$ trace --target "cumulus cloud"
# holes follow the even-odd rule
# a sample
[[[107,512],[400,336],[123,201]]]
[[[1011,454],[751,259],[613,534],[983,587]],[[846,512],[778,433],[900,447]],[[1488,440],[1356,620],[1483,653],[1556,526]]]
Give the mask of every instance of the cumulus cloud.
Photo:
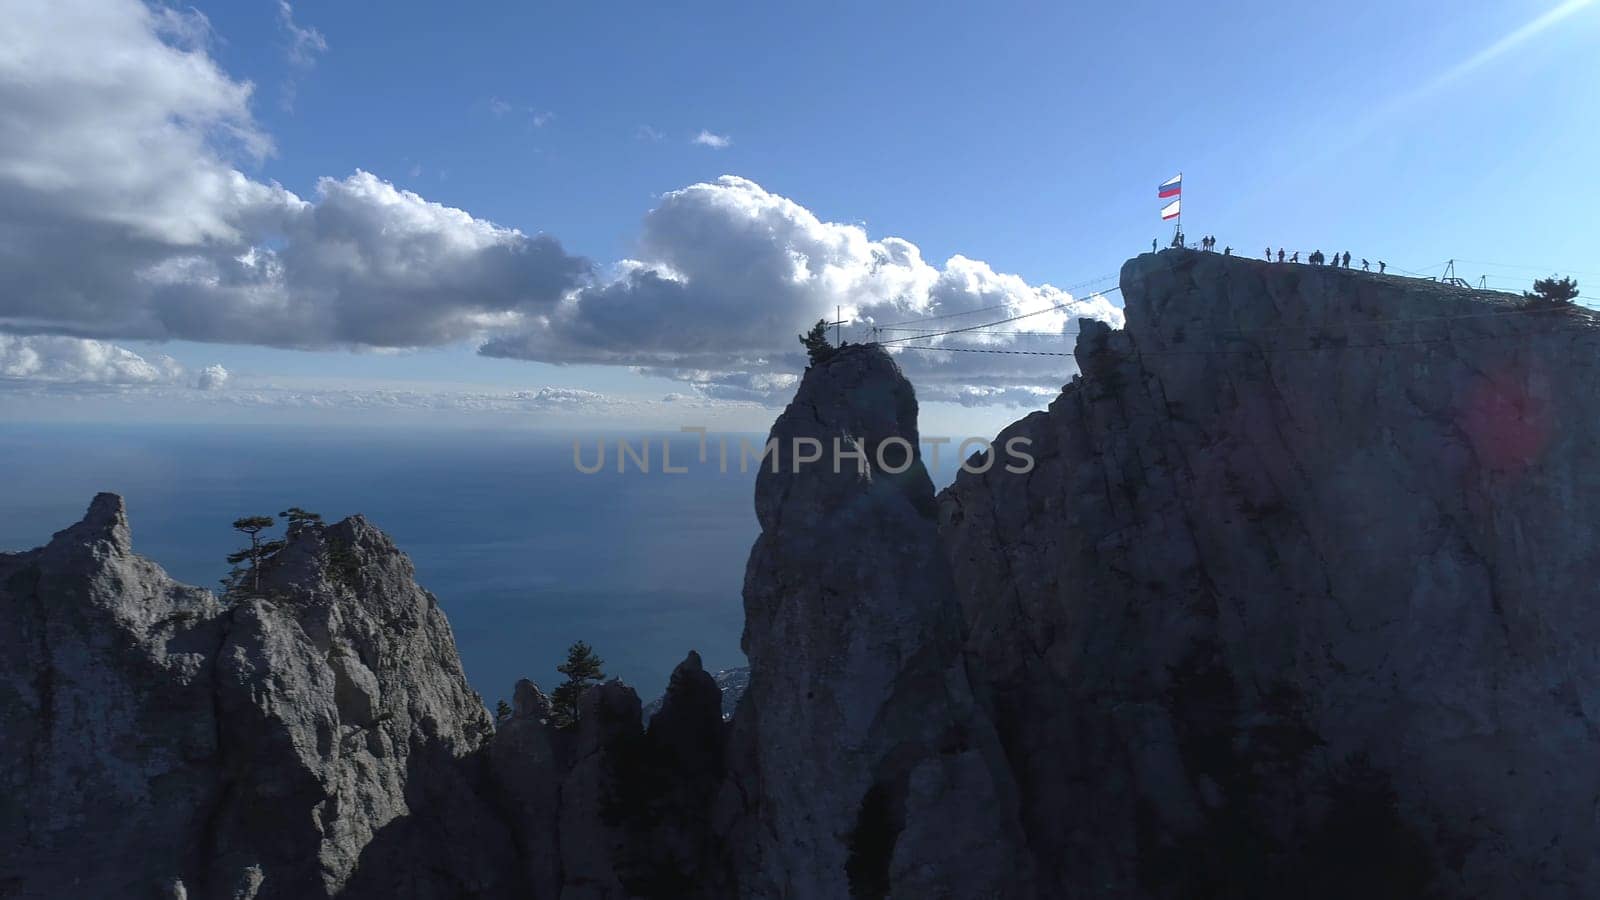
[[[694,388],[695,393],[688,395],[669,395],[669,399],[675,396],[692,396],[709,399],[743,401],[769,404],[780,398],[785,402],[799,382],[799,375],[788,372],[732,372],[697,369],[635,367],[635,371],[641,374],[663,377],[685,382]]]
[[[218,363],[202,368],[196,377],[196,387],[205,391],[211,391],[220,390],[226,387],[230,377],[229,371]]]
[[[483,354],[545,361],[618,364],[686,382],[707,395],[785,401],[805,361],[794,336],[820,318],[832,319],[837,305],[853,322],[882,325],[937,315],[949,328],[1023,315],[1029,332],[1071,333],[1079,316],[1122,324],[1122,311],[1102,296],[1079,298],[1049,285],[1037,286],[960,255],[938,266],[925,262],[917,245],[898,238],[873,239],[858,225],[823,222],[805,208],[744,178],[728,176],[668,193],[644,221],[640,258],[621,263],[613,278],[586,285],[523,331],[496,336],[483,345]],[[1040,389],[1057,389],[1074,368],[1066,358],[907,350],[901,360],[926,396],[958,402],[1033,403]],[[1028,349],[1041,347],[1035,335],[969,334],[933,339],[932,345],[987,349]],[[1042,346],[1065,352],[1071,342],[1057,341]]]
[[[588,274],[589,263],[565,253],[552,237],[528,235],[425,200],[361,171],[343,179],[322,178],[313,202],[244,175],[232,161],[260,157],[272,147],[249,114],[250,85],[230,79],[193,39],[203,23],[132,0],[22,0],[8,8],[8,24],[0,38],[0,177],[0,327],[15,333],[48,331],[102,339],[179,338],[299,347],[432,345],[457,341],[488,326],[547,308]]]
[[[149,360],[131,350],[105,342],[57,336],[34,336],[18,337],[0,334],[0,379],[15,381],[57,384],[128,385],[174,384],[183,378],[183,367],[170,357],[162,356]]]
[[[731,145],[732,141],[729,136],[716,134],[703,129],[690,141],[696,145],[703,146],[715,149],[723,149]]]
[[[622,365],[681,382],[698,398],[785,401],[805,361],[794,336],[841,305],[854,322],[883,325],[937,314],[965,324],[1029,313],[1027,330],[1068,332],[1079,315],[1121,324],[1121,311],[1102,297],[1079,298],[961,256],[932,264],[906,239],[870,236],[860,225],[825,222],[794,201],[732,175],[670,192],[644,218],[637,255],[603,272],[547,235],[525,233],[428,200],[365,172],[321,179],[309,199],[241,171],[272,152],[271,141],[249,114],[252,87],[223,72],[206,50],[209,27],[203,17],[131,0],[14,0],[0,40],[0,241],[0,331],[105,341],[182,339],[310,349],[423,347],[474,341],[485,355],[553,362]],[[1029,403],[1071,374],[1070,359],[906,350],[900,357],[924,396],[961,403]],[[934,345],[997,349],[1039,347],[1019,336],[967,334],[934,339]],[[300,53],[322,52],[321,34],[296,24],[286,3],[279,12]],[[727,147],[728,137],[703,131],[695,143]],[[489,108],[500,115],[513,107],[496,98]]]

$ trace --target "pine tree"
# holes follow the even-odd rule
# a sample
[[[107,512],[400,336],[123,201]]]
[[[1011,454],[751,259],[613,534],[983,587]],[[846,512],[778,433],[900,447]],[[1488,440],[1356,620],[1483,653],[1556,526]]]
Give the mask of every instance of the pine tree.
[[[287,521],[286,534],[292,536],[304,528],[323,525],[323,520],[320,514],[308,511],[296,506],[281,512],[278,515]]]
[[[551,698],[552,716],[556,724],[563,727],[569,727],[577,721],[579,713],[579,702],[584,692],[591,686],[604,680],[605,676],[602,670],[603,662],[586,642],[578,641],[569,648],[566,662],[556,668],[558,672],[567,676],[567,680],[555,689]]]
[[[250,561],[251,588],[253,592],[259,592],[259,566],[265,551],[271,551],[275,549],[271,544],[278,544],[281,549],[281,542],[270,542],[265,548],[260,538],[260,532],[274,525],[276,520],[270,516],[251,516],[237,519],[231,524],[234,529],[250,537],[250,546],[230,554],[226,558],[229,564],[236,566],[246,560]]]
[[[1561,278],[1553,275],[1548,278],[1535,280],[1532,292],[1524,292],[1525,301],[1530,305],[1549,306],[1559,307],[1572,304],[1578,293],[1578,284],[1571,277]]]
[[[497,722],[503,722],[508,720],[512,717],[513,711],[511,706],[502,698],[497,701],[495,713],[495,718]]]
[[[826,361],[837,351],[828,340],[826,334],[828,324],[825,319],[819,319],[807,334],[798,336],[799,341],[806,349],[810,364],[814,365]]]

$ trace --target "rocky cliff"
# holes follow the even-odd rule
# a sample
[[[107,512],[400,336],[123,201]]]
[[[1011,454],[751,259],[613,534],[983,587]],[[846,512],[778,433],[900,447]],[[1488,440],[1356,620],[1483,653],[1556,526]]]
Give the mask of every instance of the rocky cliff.
[[[1586,312],[1527,309],[1515,298],[1327,267],[1281,266],[1184,251],[1133,259],[1121,273],[1128,328],[1117,333],[1086,321],[1076,350],[1083,373],[1054,403],[1001,433],[1031,439],[1037,466],[1028,475],[963,473],[940,498],[942,534],[966,613],[969,654],[1025,799],[1024,821],[1048,896],[1582,896],[1597,882],[1600,682],[1597,533],[1600,334]]]
[[[0,560],[0,897],[302,898],[941,897],[1577,897],[1589,894],[1600,849],[1597,707],[1596,516],[1597,331],[1582,311],[1526,308],[1513,298],[1348,271],[1167,250],[1124,266],[1125,331],[1082,323],[1078,376],[1051,406],[1007,428],[995,445],[1025,439],[1027,472],[981,454],[937,497],[919,457],[914,392],[883,348],[849,347],[811,368],[773,430],[778,457],[755,484],[760,532],[745,583],[748,687],[725,723],[719,684],[691,651],[645,724],[634,692],[616,681],[588,691],[576,729],[558,729],[537,686],[520,682],[511,715],[496,726],[465,682],[447,622],[391,541],[364,519],[298,527],[262,570],[260,587],[225,606],[134,554],[121,500],[106,494],[47,546]]]
[[[414,585],[409,564],[382,533],[360,518],[299,531],[263,572],[259,594],[224,608],[206,591],[175,584],[156,565],[133,554],[122,501],[102,493],[83,520],[35,552],[0,556],[0,775],[5,785],[0,827],[10,849],[0,861],[0,897],[326,897],[349,891],[376,896],[510,896],[513,846],[489,806],[477,797],[472,757],[494,731],[482,704],[466,685],[448,625],[432,596]]]
[[[961,610],[939,540],[932,484],[920,458],[913,391],[888,355],[876,347],[848,348],[811,370],[771,431],[776,457],[757,477],[755,506],[762,529],[746,568],[744,650],[750,661],[750,683],[733,718],[734,740],[744,753],[733,764],[751,813],[737,828],[747,853],[736,864],[742,897],[941,896],[1000,897],[1025,895],[1031,878],[1016,815],[1015,789],[991,723],[975,703],[962,652]]]
[[[637,695],[616,681],[587,692],[578,728],[552,726],[548,699],[529,681],[516,685],[514,713],[497,728],[465,680],[450,628],[433,596],[416,585],[410,563],[386,536],[362,518],[292,528],[285,545],[260,566],[260,581],[222,605],[210,592],[174,583],[157,565],[134,554],[122,499],[101,493],[83,519],[37,551],[0,555],[0,829],[8,850],[0,858],[0,898],[414,898],[548,898],[677,897],[711,876],[711,803],[724,778],[721,691],[692,651],[674,674],[660,710],[644,729]]]

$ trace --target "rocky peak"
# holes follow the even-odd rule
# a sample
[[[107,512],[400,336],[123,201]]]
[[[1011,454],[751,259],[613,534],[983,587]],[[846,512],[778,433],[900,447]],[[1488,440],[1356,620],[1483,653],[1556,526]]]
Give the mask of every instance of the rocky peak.
[[[932,483],[921,461],[916,418],[917,408],[914,391],[891,356],[877,345],[846,345],[828,359],[808,369],[793,400],[769,434],[775,443],[776,473],[772,462],[762,466],[757,476],[755,508],[763,528],[775,528],[787,504],[829,512],[839,504],[854,503],[859,495],[858,482],[875,481],[909,504],[910,510],[932,516]],[[793,478],[796,465],[805,468],[805,478]],[[818,454],[818,461],[807,463],[795,461]]]
[[[733,721],[748,755],[731,760],[754,805],[746,831],[757,843],[745,849],[751,871],[739,871],[743,896],[975,895],[965,888],[1011,894],[1026,878],[1026,866],[1015,857],[1014,795],[991,727],[973,699],[960,655],[960,612],[936,531],[932,486],[917,449],[915,393],[887,352],[871,345],[848,347],[807,371],[794,399],[771,430],[780,455],[777,472],[764,467],[757,481],[756,505],[762,528],[746,570],[744,648],[751,665],[751,681]],[[842,450],[858,439],[868,454],[865,471],[850,461],[834,470],[835,439]],[[821,460],[807,463],[797,441],[822,446]]]
[[[490,733],[487,715],[465,681],[448,627],[430,596],[414,585],[404,556],[363,522],[346,522],[296,535],[263,576],[272,589],[224,608],[207,591],[176,584],[155,564],[133,554],[122,499],[101,493],[81,522],[57,534],[45,549],[0,560],[0,776],[16,803],[0,808],[0,829],[19,850],[0,861],[0,884],[15,886],[23,895],[305,897],[352,891],[392,896],[395,877],[416,884],[394,861],[427,859],[435,884],[505,884],[511,844],[461,832],[472,819],[491,818],[465,761]],[[350,581],[336,591],[329,571],[337,564]]]
[[[123,556],[131,554],[132,540],[123,499],[118,494],[102,492],[94,497],[83,518],[76,524],[55,534],[49,545],[60,552],[70,552],[83,548],[95,553]]]
[[[726,721],[731,719],[748,684],[749,674],[748,665],[719,670],[710,676],[720,691],[722,719]],[[643,715],[646,724],[662,708],[665,698],[664,694],[644,706]]]
[[[514,719],[523,720],[547,721],[551,717],[552,707],[550,699],[530,680],[524,678],[518,680],[514,686],[512,707]]]

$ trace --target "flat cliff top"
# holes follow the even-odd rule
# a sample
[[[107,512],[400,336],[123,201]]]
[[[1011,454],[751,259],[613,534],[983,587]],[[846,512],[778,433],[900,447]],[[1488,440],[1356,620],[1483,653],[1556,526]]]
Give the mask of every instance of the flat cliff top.
[[[1600,321],[1595,313],[1580,306],[1532,308],[1519,294],[1465,288],[1432,280],[1327,266],[1270,262],[1209,252],[1171,249],[1137,256],[1123,264],[1120,283],[1127,316],[1126,332],[1141,352],[1177,355],[1248,353],[1263,350],[1310,355],[1508,337],[1587,338]],[[1078,345],[1094,347],[1105,328],[1086,327]]]

